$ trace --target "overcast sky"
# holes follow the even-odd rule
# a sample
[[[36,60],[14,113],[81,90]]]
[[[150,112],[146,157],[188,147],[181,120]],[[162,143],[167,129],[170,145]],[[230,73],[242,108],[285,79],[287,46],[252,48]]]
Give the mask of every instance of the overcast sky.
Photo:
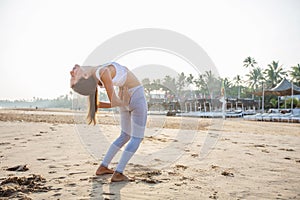
[[[75,63],[82,64],[90,53],[97,47],[107,40],[119,34],[136,29],[147,28],[156,28],[172,30],[186,36],[202,47],[215,64],[221,77],[233,77],[238,74],[243,75],[248,71],[243,68],[243,60],[248,56],[254,57],[260,66],[264,68],[274,60],[280,62],[286,70],[300,62],[300,1],[294,0],[257,0],[201,1],[197,0],[191,1],[160,0],[144,1],[137,0],[119,1],[63,1],[53,0],[49,1],[7,0],[0,0],[0,99],[30,99],[34,97],[53,98],[69,93],[69,71]],[[161,64],[165,62],[156,58],[154,64]],[[135,57],[141,57],[131,55],[131,62],[135,62]],[[149,64],[153,64],[148,55]]]

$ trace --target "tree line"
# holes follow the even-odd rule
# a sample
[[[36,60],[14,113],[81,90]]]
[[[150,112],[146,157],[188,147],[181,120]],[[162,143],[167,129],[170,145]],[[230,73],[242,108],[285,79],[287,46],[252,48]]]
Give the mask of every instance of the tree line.
[[[71,108],[72,106],[72,98],[71,94],[65,94],[67,95],[62,95],[56,98],[52,99],[46,99],[35,97],[34,96],[32,100],[24,100],[26,99],[18,100],[11,101],[9,100],[0,100],[0,107],[7,108],[30,108],[34,109],[45,108]]]
[[[248,71],[244,76],[238,75],[234,76],[232,79],[228,78],[222,78],[217,76],[210,71],[206,71],[202,74],[198,74],[198,78],[191,74],[186,74],[182,72],[175,77],[166,76],[162,79],[149,80],[148,78],[141,80],[149,97],[151,91],[162,89],[168,95],[170,95],[176,99],[187,99],[190,94],[189,88],[194,88],[192,95],[196,98],[218,98],[221,94],[221,87],[223,83],[227,98],[246,98],[257,99],[253,93],[257,91],[261,91],[263,86],[266,89],[274,88],[284,77],[297,86],[300,86],[300,64],[296,64],[295,66],[291,66],[288,70],[284,70],[283,66],[277,61],[273,61],[264,68],[263,68],[256,62],[255,58],[249,56],[243,60],[243,67]],[[276,107],[278,99],[277,97],[271,95],[265,98],[267,107]],[[298,104],[297,99],[294,99],[295,106]]]
[[[198,74],[196,77],[191,74],[186,74],[183,72],[179,73],[177,77],[166,76],[162,79],[151,80],[147,78],[142,80],[142,83],[145,89],[146,94],[149,96],[150,92],[156,90],[161,90],[165,92],[167,98],[179,100],[183,101],[189,98],[219,98],[221,94],[222,81],[227,98],[250,98],[254,99],[259,97],[253,96],[253,92],[263,89],[261,88],[272,88],[278,84],[284,77],[291,81],[296,85],[300,87],[300,64],[296,64],[295,66],[291,66],[288,70],[284,70],[283,66],[277,61],[273,61],[264,68],[259,65],[254,58],[249,56],[243,60],[243,66],[248,72],[243,76],[237,75],[232,78],[222,78],[216,75],[211,71],[206,71],[202,74]],[[73,102],[73,94],[71,91],[69,94],[60,96],[54,99],[45,99],[34,97],[32,101],[20,100],[13,101],[3,100],[0,101],[0,107],[36,107],[67,108],[72,108]],[[278,98],[274,96],[269,96],[265,98],[266,108],[271,107],[276,107]],[[107,99],[106,95],[100,92],[100,100]],[[296,99],[294,99],[295,106],[300,107],[300,102]],[[288,101],[286,106],[290,106]],[[84,104],[85,102],[79,103]]]

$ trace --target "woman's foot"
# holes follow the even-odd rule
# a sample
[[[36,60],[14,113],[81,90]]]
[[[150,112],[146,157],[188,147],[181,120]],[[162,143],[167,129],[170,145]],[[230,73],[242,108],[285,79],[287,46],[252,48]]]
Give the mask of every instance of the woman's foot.
[[[117,182],[126,181],[130,181],[130,179],[126,176],[123,174],[118,172],[114,172],[114,173],[111,179],[111,182]]]
[[[99,167],[96,172],[96,175],[113,174],[114,172],[114,171],[108,168],[103,166],[99,166]]]

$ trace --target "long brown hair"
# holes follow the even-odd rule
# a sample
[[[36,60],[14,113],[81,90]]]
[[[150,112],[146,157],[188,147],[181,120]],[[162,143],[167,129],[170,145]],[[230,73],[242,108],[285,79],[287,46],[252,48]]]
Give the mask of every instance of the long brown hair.
[[[98,94],[97,83],[93,76],[90,76],[90,77],[86,79],[84,78],[79,79],[79,81],[75,84],[72,87],[73,90],[78,93],[85,96],[88,96],[89,105],[88,108],[87,123],[89,124],[93,123],[95,126],[96,122],[96,114],[98,107],[97,105],[98,101]]]

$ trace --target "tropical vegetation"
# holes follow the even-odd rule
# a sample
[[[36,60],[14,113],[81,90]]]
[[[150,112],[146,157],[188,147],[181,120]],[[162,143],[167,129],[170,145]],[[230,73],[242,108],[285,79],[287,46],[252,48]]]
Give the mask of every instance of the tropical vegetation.
[[[279,61],[271,61],[265,68],[258,63],[253,57],[249,56],[243,60],[243,66],[247,72],[244,77],[238,74],[231,79],[227,77],[222,78],[216,75],[211,71],[206,71],[203,73],[197,75],[180,73],[176,77],[166,76],[162,79],[151,80],[147,78],[141,81],[148,97],[152,91],[159,90],[164,92],[167,101],[177,100],[182,102],[187,99],[193,99],[197,98],[212,99],[220,98],[221,94],[221,86],[223,85],[225,93],[227,98],[239,98],[260,99],[261,97],[253,95],[256,91],[262,91],[262,88],[268,89],[272,88],[285,78],[294,83],[295,85],[300,87],[300,64],[293,65],[287,71]],[[35,107],[48,107],[69,108],[74,107],[74,95],[71,91],[70,94],[61,96],[53,100],[36,98],[31,101],[20,100],[14,101],[10,101],[4,100],[0,101],[0,107],[11,107],[16,106]],[[269,96],[271,95],[265,97],[265,108],[273,108],[278,106],[278,99],[281,107],[290,107],[292,101],[293,103],[293,107],[300,107],[300,101],[296,98],[287,100],[287,101],[281,99],[276,96]],[[100,93],[100,99],[107,99],[104,93]],[[76,102],[75,103],[79,101],[76,97]]]
[[[210,71],[206,71],[196,77],[191,74],[186,74],[182,72],[176,77],[167,76],[162,80],[155,80],[151,81],[148,79],[143,80],[144,86],[148,94],[152,91],[160,88],[162,90],[167,94],[171,94],[178,99],[184,99],[191,98],[189,90],[186,88],[193,86],[194,89],[193,94],[195,98],[218,98],[221,94],[221,86],[223,82],[227,98],[244,98],[257,99],[262,98],[254,95],[255,92],[262,91],[262,88],[267,89],[273,88],[285,78],[293,82],[295,86],[300,86],[300,64],[290,67],[290,70],[285,70],[279,61],[273,61],[264,68],[259,65],[254,58],[249,56],[243,62],[243,67],[248,71],[244,77],[237,74],[231,79],[226,77],[224,78],[218,77]],[[276,96],[269,95],[265,97],[265,107],[268,108],[277,107],[278,103],[278,99]],[[283,101],[282,99],[280,102],[281,107],[290,107],[291,100]],[[297,99],[295,98],[293,102],[294,103],[293,107],[300,107]]]

